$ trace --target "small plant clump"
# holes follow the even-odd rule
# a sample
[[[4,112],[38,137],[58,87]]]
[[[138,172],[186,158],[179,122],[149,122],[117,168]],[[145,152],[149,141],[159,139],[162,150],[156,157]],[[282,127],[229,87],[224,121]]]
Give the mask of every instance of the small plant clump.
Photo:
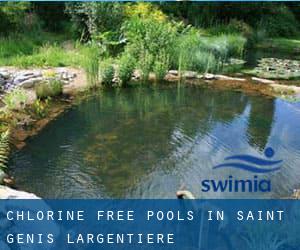
[[[131,79],[132,76],[135,68],[135,61],[133,57],[128,52],[126,53],[127,52],[123,53],[119,60],[118,76],[120,81],[121,86],[126,86]]]
[[[44,100],[38,99],[34,100],[36,101],[32,104],[32,108],[35,115],[39,118],[44,118],[48,115],[49,109],[51,98],[52,97],[49,97]]]
[[[27,94],[25,90],[21,88],[16,88],[4,96],[3,101],[9,111],[18,110],[19,110],[25,107],[29,99]]]
[[[115,70],[113,65],[111,61],[112,60],[105,60],[107,61],[103,61],[100,65],[100,74],[101,84],[105,86],[110,86],[112,85],[115,73]]]
[[[41,83],[37,85],[35,89],[37,98],[40,99],[44,99],[50,97],[55,97],[61,95],[63,91],[63,85],[61,81],[56,79],[51,79],[53,80],[46,81]]]

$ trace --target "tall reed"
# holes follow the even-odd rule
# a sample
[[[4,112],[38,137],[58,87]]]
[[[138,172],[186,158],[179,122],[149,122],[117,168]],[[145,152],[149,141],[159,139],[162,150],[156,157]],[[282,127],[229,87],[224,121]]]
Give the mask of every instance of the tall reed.
[[[89,87],[92,88],[96,87],[100,85],[99,68],[99,62],[100,56],[99,49],[96,45],[92,44],[81,49],[82,57],[83,55],[82,65],[86,73]]]

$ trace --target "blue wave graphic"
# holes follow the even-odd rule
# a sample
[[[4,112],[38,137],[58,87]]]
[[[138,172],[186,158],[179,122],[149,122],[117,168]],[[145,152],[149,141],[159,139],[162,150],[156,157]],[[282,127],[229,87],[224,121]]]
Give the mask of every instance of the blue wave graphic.
[[[276,171],[280,169],[280,167],[271,168],[265,169],[267,168],[260,168],[253,166],[242,163],[225,163],[213,167],[213,169],[224,168],[232,167],[233,168],[241,169],[243,170],[252,172],[257,173],[266,173]]]
[[[281,160],[273,161],[267,160],[260,158],[249,155],[233,155],[235,156],[231,156],[224,159],[227,160],[242,160],[242,161],[258,165],[263,166],[270,166],[281,163],[283,161]]]
[[[240,163],[236,162],[234,162],[224,163],[213,167],[213,169],[224,168],[235,168],[240,169],[251,172],[258,173],[266,173],[275,171],[280,169],[280,167],[275,167],[271,168],[269,167],[278,164],[282,162],[282,160],[273,160],[275,161],[270,160],[274,155],[275,154],[274,150],[270,147],[269,147],[264,150],[264,155],[270,159],[265,159],[254,156],[248,155],[236,155],[230,156],[225,158],[225,161],[232,160],[236,160],[241,161]],[[269,168],[264,168],[261,166],[266,166]]]

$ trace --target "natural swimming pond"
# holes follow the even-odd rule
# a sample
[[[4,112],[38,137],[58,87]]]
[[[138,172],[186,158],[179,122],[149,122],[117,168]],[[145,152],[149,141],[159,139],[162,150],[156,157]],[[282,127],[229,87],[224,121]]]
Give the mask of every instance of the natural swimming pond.
[[[291,195],[293,188],[300,188],[300,104],[289,103],[278,99],[271,99],[260,96],[251,96],[236,92],[195,87],[158,86],[160,87],[135,87],[118,90],[108,90],[85,99],[78,105],[74,106],[45,128],[41,133],[27,141],[26,147],[14,153],[10,162],[10,168],[19,188],[46,198],[174,198],[177,190],[183,186],[193,192],[198,198],[245,197],[279,197]],[[236,178],[253,179],[254,174],[243,170],[230,168],[213,169],[213,166],[223,163],[226,157],[238,154],[248,154],[264,159],[264,151],[268,146],[275,150],[274,160],[283,160],[280,170],[269,173],[255,174],[260,178],[272,179],[271,193],[257,193],[201,192],[201,184],[202,180],[224,180],[232,176]]]

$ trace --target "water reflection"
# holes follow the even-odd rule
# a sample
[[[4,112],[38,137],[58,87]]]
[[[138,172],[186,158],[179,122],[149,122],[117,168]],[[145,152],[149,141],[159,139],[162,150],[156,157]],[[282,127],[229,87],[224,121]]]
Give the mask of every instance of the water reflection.
[[[220,163],[228,155],[239,153],[246,153],[260,156],[266,146],[273,146],[277,151],[277,156],[284,159],[284,170],[270,175],[274,184],[272,196],[285,195],[298,185],[296,178],[300,173],[296,166],[300,163],[299,141],[295,141],[296,135],[299,135],[300,113],[298,106],[275,100],[249,96],[236,92],[186,87],[177,88],[165,86],[149,88],[138,87],[130,89],[108,91],[92,97],[72,109],[50,125],[37,136],[31,139],[23,150],[15,153],[11,161],[11,169],[20,187],[48,198],[102,198],[106,197],[147,198],[172,198],[179,187],[183,184],[199,197],[229,197],[232,193],[201,193],[201,179],[223,179],[230,175],[246,178],[252,175],[239,170],[212,170],[212,166]],[[242,196],[254,197],[256,194],[238,194]]]
[[[249,118],[249,124],[247,132],[249,137],[249,144],[256,148],[256,146],[262,151],[266,147],[268,140],[269,135],[270,135],[273,123],[274,113],[275,109],[274,104],[274,100],[272,99],[263,98],[255,97],[251,97],[249,101],[250,101],[251,108]]]

